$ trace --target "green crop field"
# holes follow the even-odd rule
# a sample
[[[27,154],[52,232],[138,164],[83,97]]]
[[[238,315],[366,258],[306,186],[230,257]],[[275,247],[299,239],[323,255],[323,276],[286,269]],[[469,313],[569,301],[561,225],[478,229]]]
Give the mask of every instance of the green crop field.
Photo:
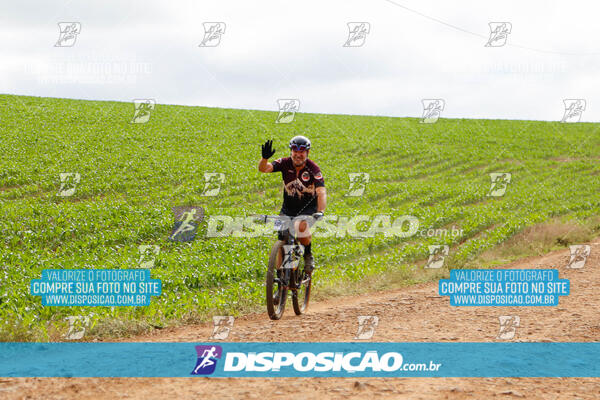
[[[316,238],[314,248],[316,263],[315,281],[317,294],[327,285],[342,286],[394,270],[417,282],[417,271],[429,254],[429,245],[446,244],[451,250],[443,272],[462,266],[482,252],[506,241],[524,228],[559,217],[581,221],[600,213],[600,124],[496,120],[441,119],[433,124],[420,123],[420,119],[299,113],[291,124],[275,124],[276,112],[162,105],[158,103],[147,123],[131,123],[134,111],[133,103],[70,100],[3,95],[0,99],[0,334],[3,340],[34,340],[64,333],[67,315],[89,316],[95,327],[112,326],[114,332],[127,333],[150,326],[157,327],[206,319],[213,315],[233,315],[263,308],[266,261],[275,235],[255,237],[205,237],[206,220],[193,243],[167,241],[174,223],[173,207],[194,205],[203,207],[207,216],[221,215],[241,217],[259,213],[277,213],[281,204],[281,174],[262,174],[257,171],[261,143],[273,138],[276,158],[288,155],[287,142],[295,133],[308,136],[314,144],[309,157],[321,165],[328,192],[327,216],[413,215],[424,228],[461,228],[461,235],[418,235],[407,237],[379,235],[366,238],[338,237]],[[144,307],[42,307],[40,298],[29,295],[30,279],[40,279],[42,269],[83,269],[138,268],[140,244],[161,246],[151,276],[163,280],[162,295]],[[222,173],[226,178],[217,197],[203,196],[204,173]],[[71,197],[58,196],[61,173],[80,173],[80,181]],[[370,179],[362,196],[348,196],[350,173],[369,173]],[[511,179],[503,196],[489,196],[491,185],[490,173],[511,173]]]

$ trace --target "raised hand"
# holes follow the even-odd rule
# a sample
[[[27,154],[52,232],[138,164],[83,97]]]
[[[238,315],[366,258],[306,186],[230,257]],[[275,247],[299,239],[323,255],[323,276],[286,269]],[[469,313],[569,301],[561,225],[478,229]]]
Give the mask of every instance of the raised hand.
[[[272,140],[267,140],[262,146],[262,158],[265,159],[269,159],[275,152],[275,151],[272,147]]]

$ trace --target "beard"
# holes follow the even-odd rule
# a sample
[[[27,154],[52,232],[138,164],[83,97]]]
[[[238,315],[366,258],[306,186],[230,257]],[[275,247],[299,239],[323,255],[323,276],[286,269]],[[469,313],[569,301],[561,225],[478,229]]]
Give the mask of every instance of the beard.
[[[292,159],[293,165],[296,167],[300,167],[304,165],[306,163],[306,159],[301,161],[297,160],[293,158]]]

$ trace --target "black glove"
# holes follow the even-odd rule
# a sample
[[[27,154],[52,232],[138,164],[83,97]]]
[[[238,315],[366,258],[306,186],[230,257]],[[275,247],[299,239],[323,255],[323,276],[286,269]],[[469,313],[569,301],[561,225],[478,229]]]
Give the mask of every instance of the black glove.
[[[317,212],[313,214],[312,213],[312,217],[317,221],[321,220],[324,216],[324,212]]]
[[[267,140],[262,146],[262,158],[267,159],[269,159],[275,152],[275,151],[272,147],[272,140]]]

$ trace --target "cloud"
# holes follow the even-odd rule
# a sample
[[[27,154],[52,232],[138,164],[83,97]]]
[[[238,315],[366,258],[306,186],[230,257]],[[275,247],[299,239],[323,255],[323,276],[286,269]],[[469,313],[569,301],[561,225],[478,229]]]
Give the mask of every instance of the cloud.
[[[277,98],[300,98],[303,112],[404,116],[420,116],[422,98],[445,98],[444,117],[510,118],[561,120],[563,98],[585,98],[589,104],[581,120],[592,121],[600,119],[600,111],[593,107],[600,56],[554,54],[599,52],[587,38],[599,35],[591,5],[581,2],[510,1],[488,4],[472,1],[419,3],[415,1],[343,2],[307,2],[300,4],[273,0],[257,4],[239,1],[166,3],[155,1],[72,3],[68,1],[50,3],[19,2],[3,8],[0,43],[3,47],[3,62],[0,68],[0,92],[44,96],[131,101],[135,98],[151,97],[162,103],[275,110]],[[485,48],[490,21],[509,21],[514,26],[505,47]],[[80,21],[83,28],[74,47],[54,48],[60,21]],[[226,30],[219,47],[198,48],[204,34],[202,22],[226,22]],[[370,22],[371,28],[363,47],[342,47],[348,35],[347,22]]]

